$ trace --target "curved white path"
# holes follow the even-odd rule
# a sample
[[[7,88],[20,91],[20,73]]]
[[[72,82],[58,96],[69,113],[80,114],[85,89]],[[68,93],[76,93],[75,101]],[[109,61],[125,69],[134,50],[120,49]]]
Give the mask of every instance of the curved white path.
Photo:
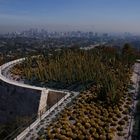
[[[19,86],[20,87],[34,89],[38,90],[42,90],[45,88],[33,86],[18,82],[19,81],[16,81],[9,79],[5,76],[2,74],[4,70],[5,70],[12,67],[17,64],[20,63],[26,59],[24,58],[20,58],[22,59],[16,59],[18,60],[11,61],[2,65],[1,67],[0,65],[0,79],[3,81],[12,85]]]

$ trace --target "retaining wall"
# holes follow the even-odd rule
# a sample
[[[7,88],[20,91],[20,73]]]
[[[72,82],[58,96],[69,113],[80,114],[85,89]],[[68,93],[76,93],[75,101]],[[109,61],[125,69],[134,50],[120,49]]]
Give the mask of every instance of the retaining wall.
[[[41,121],[41,120],[45,119],[46,115],[47,116],[56,108],[67,98],[70,96],[70,93],[67,92],[67,94],[65,94],[65,96],[60,100],[56,103],[48,110],[40,117],[37,118],[35,122],[34,122],[21,133],[17,136],[15,136],[17,137],[13,139],[15,140],[20,140],[24,139],[24,138],[30,131],[31,130],[37,126]]]
[[[0,123],[10,121],[16,117],[17,116],[29,116],[41,114],[42,115],[46,110],[47,106],[51,107],[53,105],[66,95],[67,94],[63,92],[65,91],[60,91],[33,86],[25,84],[15,81],[8,79],[6,75],[3,75],[4,71],[8,68],[13,66],[18,63],[22,62],[25,58],[23,58],[21,59],[15,60],[7,63],[1,66],[0,67]]]

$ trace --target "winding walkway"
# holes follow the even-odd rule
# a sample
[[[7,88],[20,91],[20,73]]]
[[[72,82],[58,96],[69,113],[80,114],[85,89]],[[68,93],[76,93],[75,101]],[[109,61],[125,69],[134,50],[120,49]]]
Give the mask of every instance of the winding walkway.
[[[41,87],[39,87],[33,86],[18,82],[19,81],[12,80],[8,78],[7,72],[10,68],[19,63],[20,63],[26,59],[24,58],[20,58],[22,59],[16,59],[18,60],[11,61],[2,65],[1,67],[0,65],[0,79],[5,82],[9,84],[21,87],[26,88],[38,90],[42,91],[43,90],[45,89]]]

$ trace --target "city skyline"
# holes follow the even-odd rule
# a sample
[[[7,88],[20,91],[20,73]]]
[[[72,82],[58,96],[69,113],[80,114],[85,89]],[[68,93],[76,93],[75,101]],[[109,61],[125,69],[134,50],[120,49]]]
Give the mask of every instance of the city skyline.
[[[140,10],[139,5],[140,7],[140,0],[131,1],[133,0],[120,0],[116,1],[108,0],[96,0],[92,1],[88,0],[42,0],[39,1],[35,0],[26,1],[28,0],[21,1],[17,0],[0,0],[0,33],[4,33],[13,31],[17,31],[27,29],[32,27],[35,28],[45,28],[49,30],[67,31],[76,30],[88,31],[107,32],[127,32],[140,34],[140,30],[139,26],[140,22],[140,15],[139,17]]]

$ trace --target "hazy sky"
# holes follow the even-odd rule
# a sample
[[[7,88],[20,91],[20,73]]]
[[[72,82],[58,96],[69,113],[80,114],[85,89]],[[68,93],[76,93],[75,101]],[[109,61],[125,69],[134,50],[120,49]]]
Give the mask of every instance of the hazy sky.
[[[140,33],[140,0],[0,0],[0,33],[10,31],[20,30],[32,27],[36,27],[57,30],[80,30],[110,32],[129,32]]]

